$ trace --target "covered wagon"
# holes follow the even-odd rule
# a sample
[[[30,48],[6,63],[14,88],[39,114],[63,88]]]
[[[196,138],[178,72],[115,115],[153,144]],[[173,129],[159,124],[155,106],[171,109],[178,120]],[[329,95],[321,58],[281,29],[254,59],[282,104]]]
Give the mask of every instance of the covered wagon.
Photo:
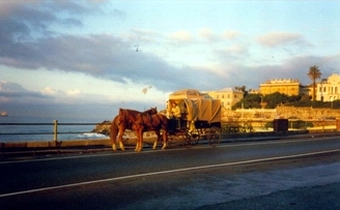
[[[201,137],[205,136],[209,142],[212,146],[216,146],[219,142],[221,137],[221,102],[220,100],[204,97],[203,95],[197,94],[196,97],[190,97],[186,98],[182,97],[169,97],[167,112],[169,113],[168,130],[170,138],[183,138],[186,145],[190,145],[197,144]],[[171,116],[173,105],[174,104],[179,107],[180,111],[180,115],[176,117]]]

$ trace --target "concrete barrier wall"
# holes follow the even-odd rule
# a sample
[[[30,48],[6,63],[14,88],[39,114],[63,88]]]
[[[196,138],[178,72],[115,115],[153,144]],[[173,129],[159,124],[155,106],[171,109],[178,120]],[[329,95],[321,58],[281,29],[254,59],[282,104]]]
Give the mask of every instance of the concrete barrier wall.
[[[260,118],[273,119],[279,116],[279,117],[287,119],[292,118],[305,119],[318,120],[331,117],[336,118],[340,118],[340,110],[338,109],[324,108],[302,107],[279,106],[274,109],[238,109],[234,111],[230,110],[224,113],[225,121],[229,118],[234,118],[232,117],[241,118],[243,115],[243,118],[247,118],[251,119]]]

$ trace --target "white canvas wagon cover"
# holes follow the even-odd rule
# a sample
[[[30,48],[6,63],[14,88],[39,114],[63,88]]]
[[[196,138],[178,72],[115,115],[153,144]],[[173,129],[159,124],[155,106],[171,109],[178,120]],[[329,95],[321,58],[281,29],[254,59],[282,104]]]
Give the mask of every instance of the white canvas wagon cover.
[[[173,92],[169,96],[169,100],[179,100],[189,98],[203,98],[203,94],[198,91],[199,90],[193,89],[184,89]]]
[[[196,98],[198,99],[183,99],[180,101],[176,101],[180,106],[184,106],[185,107],[180,107],[187,115],[186,114],[186,119],[190,121],[206,121],[209,123],[220,122],[221,120],[221,101],[216,99],[202,99]],[[170,102],[172,101],[171,99]]]

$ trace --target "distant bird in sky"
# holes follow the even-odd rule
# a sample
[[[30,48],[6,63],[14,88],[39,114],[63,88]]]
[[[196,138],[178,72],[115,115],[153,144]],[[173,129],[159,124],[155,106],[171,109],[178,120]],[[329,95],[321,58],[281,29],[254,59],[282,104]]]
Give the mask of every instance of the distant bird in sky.
[[[134,47],[136,48],[136,52],[139,52],[139,45],[135,45]]]
[[[148,86],[150,87],[146,87],[142,89],[142,91],[145,95],[146,94],[148,90],[152,88],[152,86]]]

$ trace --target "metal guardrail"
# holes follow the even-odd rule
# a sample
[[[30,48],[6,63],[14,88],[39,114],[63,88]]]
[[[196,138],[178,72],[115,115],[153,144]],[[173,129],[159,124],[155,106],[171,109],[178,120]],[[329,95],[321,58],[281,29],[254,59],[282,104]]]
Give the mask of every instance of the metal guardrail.
[[[58,120],[54,120],[53,123],[0,123],[0,126],[4,125],[9,126],[53,126],[53,132],[15,132],[17,133],[11,132],[4,132],[6,133],[0,132],[0,136],[4,135],[53,135],[53,141],[58,141],[58,135],[67,134],[78,134],[90,132],[88,130],[86,131],[80,131],[74,132],[70,131],[66,132],[62,132],[58,131],[59,126],[66,126],[64,125],[71,126],[85,126],[92,125],[94,126],[98,124],[99,123],[59,123]]]
[[[87,126],[91,125],[95,127],[97,125],[103,123],[59,123],[58,120],[54,120],[53,123],[0,123],[0,126],[53,126],[53,132],[0,132],[0,136],[15,135],[53,135],[53,141],[58,142],[58,135],[69,134],[78,134],[87,133],[90,131],[80,131],[72,132],[74,131],[60,132],[59,130],[59,126]],[[242,120],[228,121],[222,122],[222,133],[233,133],[256,132],[259,130],[271,130],[274,128],[268,127],[268,123],[273,122],[273,120],[265,119],[240,119]],[[296,123],[300,121],[298,129],[306,130],[314,127],[309,125],[314,124],[318,124],[319,130],[326,130],[328,126],[334,127],[334,129],[340,128],[340,121],[332,120],[307,120],[293,119],[289,119],[288,129],[295,129]]]

